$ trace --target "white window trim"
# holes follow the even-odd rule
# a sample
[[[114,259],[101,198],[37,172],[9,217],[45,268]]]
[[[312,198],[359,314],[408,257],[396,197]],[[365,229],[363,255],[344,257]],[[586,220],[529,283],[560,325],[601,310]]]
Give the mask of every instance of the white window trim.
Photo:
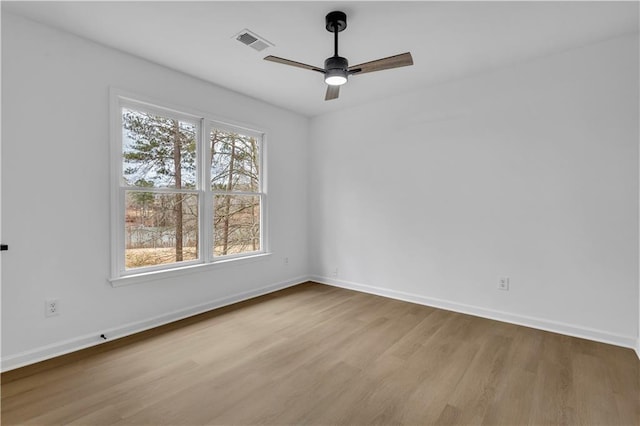
[[[110,114],[111,208],[110,239],[111,269],[109,280],[113,287],[174,277],[228,265],[238,265],[265,259],[270,257],[268,231],[268,206],[266,170],[267,161],[266,132],[255,130],[252,126],[226,119],[210,114],[142,96],[114,88],[110,88]],[[197,193],[199,197],[199,223],[200,241],[197,260],[134,269],[127,271],[124,266],[124,191],[121,186],[122,170],[122,135],[121,110],[122,106],[134,108],[138,107],[150,112],[198,123],[199,136],[197,154],[197,160],[200,171],[196,188],[183,191]],[[260,156],[259,193],[234,191],[233,194],[260,195],[260,250],[224,256],[213,256],[212,248],[213,236],[213,197],[217,192],[210,189],[210,167],[203,167],[203,158],[209,158],[209,134],[213,127],[257,137],[260,141]]]

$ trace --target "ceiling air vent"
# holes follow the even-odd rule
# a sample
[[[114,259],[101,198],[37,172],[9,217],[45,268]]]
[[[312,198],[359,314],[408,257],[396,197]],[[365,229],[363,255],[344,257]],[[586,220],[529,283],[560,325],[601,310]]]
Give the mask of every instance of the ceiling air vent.
[[[274,46],[274,44],[261,37],[255,33],[248,30],[249,29],[245,29],[235,35],[235,39],[252,48],[257,51],[261,51],[271,46]]]

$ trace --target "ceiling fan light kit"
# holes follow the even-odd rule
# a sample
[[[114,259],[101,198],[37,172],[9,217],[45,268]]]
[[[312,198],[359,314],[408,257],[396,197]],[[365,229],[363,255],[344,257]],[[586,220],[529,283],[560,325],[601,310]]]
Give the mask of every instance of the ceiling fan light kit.
[[[338,86],[346,83],[348,78],[348,62],[346,58],[335,56],[325,59],[325,82],[329,85],[336,85]]]
[[[327,58],[324,62],[324,68],[321,68],[290,60],[270,55],[264,58],[265,60],[315,71],[324,74],[324,80],[327,85],[327,90],[324,101],[338,98],[340,86],[347,82],[349,75],[360,74],[413,65],[413,61],[410,52],[376,60],[350,67],[346,58],[339,56],[338,51],[338,33],[347,28],[347,18],[345,13],[340,11],[333,11],[326,15],[325,19],[326,23],[326,29],[334,34],[334,56]]]

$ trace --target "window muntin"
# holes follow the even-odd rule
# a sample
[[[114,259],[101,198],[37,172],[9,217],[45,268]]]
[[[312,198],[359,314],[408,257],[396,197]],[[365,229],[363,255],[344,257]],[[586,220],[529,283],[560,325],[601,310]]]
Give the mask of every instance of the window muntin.
[[[265,252],[264,235],[264,206],[266,195],[263,190],[262,133],[211,120],[206,117],[187,114],[118,96],[116,101],[119,120],[117,147],[117,210],[114,217],[117,235],[114,239],[114,278],[198,264],[213,263],[217,260],[255,255]]]

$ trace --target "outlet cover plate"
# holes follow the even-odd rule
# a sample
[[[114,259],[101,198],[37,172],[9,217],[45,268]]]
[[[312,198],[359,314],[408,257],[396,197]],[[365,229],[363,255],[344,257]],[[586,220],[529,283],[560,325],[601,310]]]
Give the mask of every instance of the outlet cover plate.
[[[508,291],[509,289],[509,279],[508,277],[504,277],[499,279],[498,288],[499,289],[504,291]]]
[[[45,302],[45,317],[49,317],[56,316],[60,314],[60,306],[59,299],[47,299]]]

